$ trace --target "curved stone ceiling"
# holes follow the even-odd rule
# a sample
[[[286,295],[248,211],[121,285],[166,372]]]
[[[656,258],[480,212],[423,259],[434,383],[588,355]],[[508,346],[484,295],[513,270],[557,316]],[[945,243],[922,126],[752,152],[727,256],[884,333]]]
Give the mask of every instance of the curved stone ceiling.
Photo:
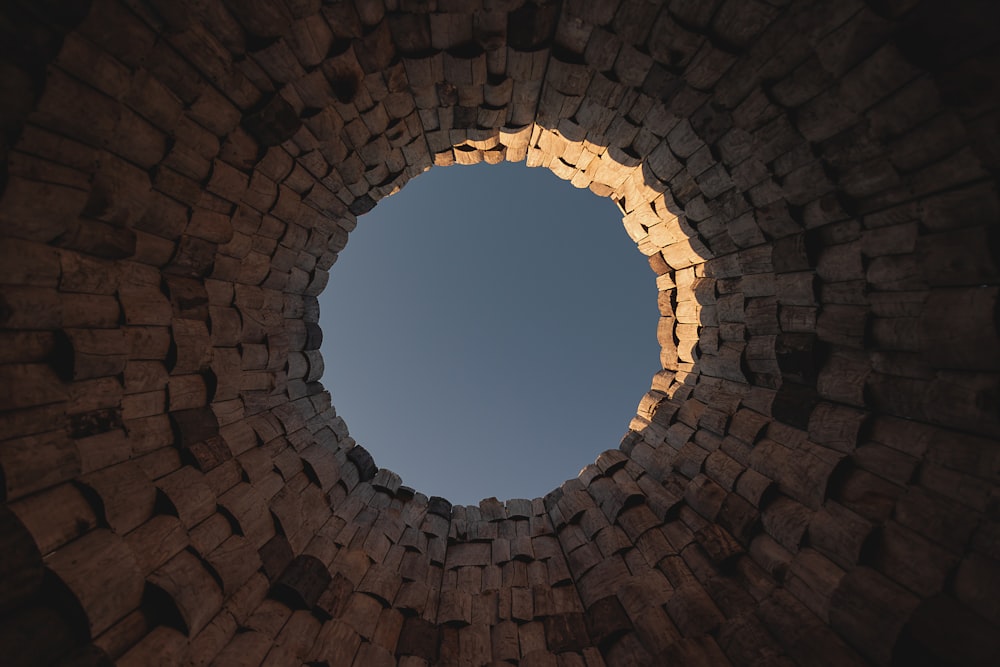
[[[0,648],[9,664],[546,665],[992,664],[998,654],[1000,572],[996,504],[1000,449],[997,229],[997,7],[989,2],[510,0],[24,2],[4,4],[2,254],[0,466],[3,476]],[[623,442],[544,498],[459,506],[413,491],[354,444],[321,385],[317,297],[358,216],[431,165],[526,160],[619,203],[628,232],[658,275],[661,364]]]

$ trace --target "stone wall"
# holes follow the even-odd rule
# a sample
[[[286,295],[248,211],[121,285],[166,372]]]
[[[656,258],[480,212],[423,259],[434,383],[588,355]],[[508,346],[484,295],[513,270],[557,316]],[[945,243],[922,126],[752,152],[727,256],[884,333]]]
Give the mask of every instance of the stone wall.
[[[9,665],[501,665],[576,667],[651,665],[997,664],[1000,618],[998,241],[999,9],[990,1],[805,0],[109,0],[50,2],[15,0],[0,7],[2,194],[0,198],[0,472],[0,652]],[[661,364],[621,444],[543,498],[458,506],[408,488],[353,441],[322,386],[317,297],[359,216],[431,166],[524,160],[619,203],[626,231],[649,259],[659,289]]]

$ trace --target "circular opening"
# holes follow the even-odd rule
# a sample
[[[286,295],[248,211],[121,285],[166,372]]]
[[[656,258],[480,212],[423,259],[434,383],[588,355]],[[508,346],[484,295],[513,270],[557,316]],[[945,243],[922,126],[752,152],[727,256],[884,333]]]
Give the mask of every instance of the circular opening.
[[[485,497],[540,497],[574,475],[603,451],[617,446],[658,363],[656,283],[645,259],[622,229],[620,212],[611,200],[571,187],[546,169],[530,169],[517,162],[431,170],[361,218],[350,245],[332,269],[330,284],[321,297],[325,383],[354,438],[373,453],[377,464],[401,474],[404,484],[461,504],[473,504]]]

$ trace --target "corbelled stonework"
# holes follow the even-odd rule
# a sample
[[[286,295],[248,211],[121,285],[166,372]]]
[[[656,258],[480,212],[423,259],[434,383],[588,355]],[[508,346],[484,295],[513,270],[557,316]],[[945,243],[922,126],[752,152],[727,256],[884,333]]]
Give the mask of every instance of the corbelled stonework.
[[[0,6],[0,114],[3,187],[0,197],[0,472],[0,654],[7,665],[503,665],[562,667],[705,665],[997,664],[1000,653],[1000,368],[997,169],[1000,165],[1000,10],[991,1],[877,0],[107,0],[55,2],[12,0]],[[460,506],[411,490],[353,441],[322,386],[317,297],[359,216],[431,166],[522,160],[616,201],[659,286],[661,364],[623,442],[544,498]]]

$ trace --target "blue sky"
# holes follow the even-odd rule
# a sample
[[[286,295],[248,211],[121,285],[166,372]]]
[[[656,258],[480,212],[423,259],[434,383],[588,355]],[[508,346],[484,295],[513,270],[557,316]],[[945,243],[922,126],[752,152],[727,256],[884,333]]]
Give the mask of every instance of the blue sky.
[[[320,298],[326,372],[322,380],[355,439],[372,453],[377,464],[401,475],[404,483],[428,495],[442,495],[457,504],[477,504],[481,498],[531,498],[544,495],[593,461],[600,452],[617,447],[658,365],[655,276],[622,227],[620,214],[612,201],[575,188],[543,168],[528,169],[523,163],[432,168],[361,217]]]

